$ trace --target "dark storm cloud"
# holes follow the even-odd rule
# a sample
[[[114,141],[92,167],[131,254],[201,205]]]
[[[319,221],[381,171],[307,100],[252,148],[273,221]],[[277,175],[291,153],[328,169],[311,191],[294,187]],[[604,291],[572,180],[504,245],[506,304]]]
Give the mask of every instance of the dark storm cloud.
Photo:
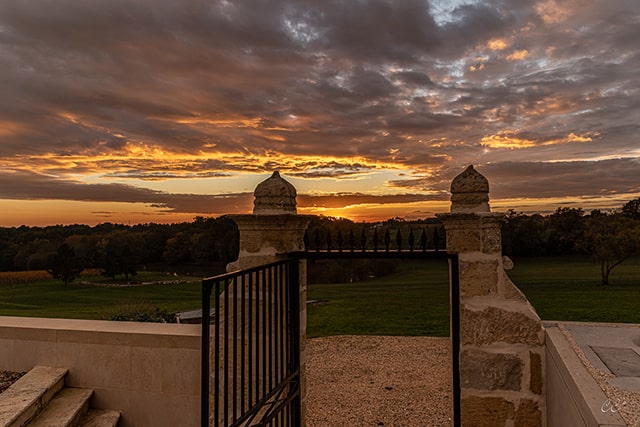
[[[509,162],[485,165],[482,170],[491,180],[491,194],[495,197],[557,197],[570,196],[623,194],[640,192],[640,161],[636,159],[612,159],[610,160],[543,163],[539,162]]]
[[[463,2],[400,0],[307,0],[297,1],[113,0],[105,2],[32,0],[0,2],[0,165],[5,183],[15,182],[20,166],[56,173],[48,177],[28,175],[19,188],[25,198],[56,197],[83,200],[94,191],[64,175],[92,171],[106,176],[154,180],[175,177],[207,177],[279,167],[298,177],[349,177],[375,169],[375,162],[391,162],[407,169],[407,179],[390,185],[412,191],[439,189],[466,163],[484,164],[495,180],[508,180],[496,188],[497,194],[566,195],[638,190],[632,174],[640,144],[640,57],[638,50],[640,8],[636,0],[518,0],[482,0]],[[172,195],[115,183],[103,188],[103,199],[173,205],[190,206],[191,196],[177,195],[171,204],[165,199]],[[584,165],[600,168],[615,166],[615,173],[604,174],[598,189],[581,170]],[[135,158],[131,146],[160,147],[168,158]],[[205,155],[214,150],[224,160],[171,162],[171,155]],[[547,180],[568,175],[567,186],[550,189]],[[326,156],[325,160],[287,162],[287,157]],[[255,161],[268,153],[277,155],[275,160]],[[331,160],[351,157],[363,160]]]

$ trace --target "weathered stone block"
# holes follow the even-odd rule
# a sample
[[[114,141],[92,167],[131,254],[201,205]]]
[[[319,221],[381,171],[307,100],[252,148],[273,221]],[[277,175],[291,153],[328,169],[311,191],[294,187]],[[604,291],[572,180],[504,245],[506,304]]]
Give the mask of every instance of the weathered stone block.
[[[502,249],[501,224],[501,218],[489,217],[491,218],[483,218],[482,239],[482,252],[489,254],[501,253]]]
[[[516,287],[508,276],[506,272],[503,271],[502,276],[503,274],[503,279],[504,297],[507,299],[515,300],[519,301],[524,302],[528,301],[524,295],[520,290],[520,289]]]
[[[522,372],[522,360],[515,354],[492,353],[476,350],[465,350],[460,353],[460,370],[461,386],[467,388],[472,388],[482,390],[511,390],[515,391],[520,390],[521,386]]]
[[[470,296],[478,296],[493,295],[497,294],[498,276],[498,260],[478,261],[466,261],[460,260],[459,264],[460,290],[461,297]]]
[[[481,251],[481,230],[478,228],[473,228],[469,227],[464,229],[454,229],[446,228],[446,232],[447,250],[451,252],[463,253],[470,252],[477,252]]]
[[[488,307],[479,311],[469,310],[463,303],[460,315],[461,345],[484,345],[498,342],[511,343],[520,343],[534,345],[541,345],[544,339],[541,322],[520,312],[510,311],[496,307]]]
[[[530,389],[533,393],[538,394],[542,394],[543,375],[542,372],[542,362],[541,355],[537,353],[530,352]]]
[[[539,407],[537,402],[529,399],[521,399],[521,400],[516,413],[514,425],[516,427],[538,427],[542,425],[542,414]]]
[[[470,396],[461,399],[461,425],[471,427],[489,427],[504,426],[507,420],[513,419],[514,413],[514,404],[500,397],[486,397]]]

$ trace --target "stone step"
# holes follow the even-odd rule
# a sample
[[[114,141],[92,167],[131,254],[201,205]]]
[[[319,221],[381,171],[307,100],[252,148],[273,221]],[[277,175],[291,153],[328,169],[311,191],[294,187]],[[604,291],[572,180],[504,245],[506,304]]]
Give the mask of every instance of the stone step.
[[[120,412],[114,410],[96,409],[90,409],[89,411],[81,421],[80,424],[81,427],[116,427],[118,423],[120,416]]]
[[[87,412],[89,408],[89,402],[94,390],[79,388],[65,387],[51,400],[47,406],[28,426],[31,427],[79,427],[81,419]]]
[[[64,386],[64,380],[68,369],[42,366],[36,366],[19,379],[0,395],[0,427],[21,427],[25,426],[38,415]]]

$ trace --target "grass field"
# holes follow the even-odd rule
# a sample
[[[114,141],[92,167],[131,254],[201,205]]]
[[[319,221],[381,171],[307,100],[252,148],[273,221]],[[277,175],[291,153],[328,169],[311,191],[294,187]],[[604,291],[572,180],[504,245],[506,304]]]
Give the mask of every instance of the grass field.
[[[318,301],[308,306],[308,336],[313,337],[343,334],[448,336],[449,330],[449,300],[448,267],[445,261],[406,261],[392,275],[353,284],[309,284],[308,299]],[[613,271],[610,285],[605,287],[599,284],[599,266],[588,258],[563,257],[515,260],[515,267],[508,275],[527,296],[543,320],[553,320],[640,323],[640,257],[625,262]],[[200,304],[200,279],[192,277],[175,277],[160,273],[142,272],[136,277],[136,281],[187,281],[179,284],[160,283],[141,286],[109,287],[74,283],[68,286],[59,281],[41,279],[30,282],[16,279],[16,283],[0,282],[0,315],[102,319],[112,314],[117,307],[133,303],[144,302],[170,312],[198,308]],[[102,277],[77,279],[106,282]]]
[[[508,272],[513,281],[525,294],[537,311],[540,317],[545,320],[640,323],[640,257],[628,260],[614,269],[610,278],[610,285],[604,286],[600,284],[599,264],[589,258],[578,258],[564,257],[558,258],[524,259],[516,261],[514,269]]]
[[[380,279],[352,284],[310,285],[308,295],[309,300],[325,300],[329,302],[309,307],[308,320],[308,336],[323,336],[341,334],[404,335],[424,335],[449,336],[449,304],[447,266],[441,262],[414,262],[406,264],[397,273]],[[628,261],[613,269],[610,286],[600,286],[599,266],[591,259],[582,257],[515,259],[515,267],[508,273],[514,283],[522,290],[544,320],[560,320],[606,322],[640,323],[640,257]]]
[[[396,273],[382,278],[349,284],[320,284],[308,286],[308,300],[316,300],[321,302],[308,305],[308,337],[346,334],[447,336],[449,328],[449,302],[448,265],[445,260],[439,261],[420,261],[404,262]]]
[[[81,277],[66,287],[61,281],[49,279],[26,283],[0,284],[0,315],[10,316],[55,317],[91,319],[103,319],[109,317],[118,307],[142,303],[151,303],[159,309],[171,312],[200,308],[200,279],[191,277],[177,277],[156,272],[141,272],[135,277],[135,281],[159,283],[140,286],[130,286],[114,287],[83,284],[78,282],[87,281],[104,284],[111,284],[109,280],[99,276]],[[170,282],[181,282],[175,285]]]

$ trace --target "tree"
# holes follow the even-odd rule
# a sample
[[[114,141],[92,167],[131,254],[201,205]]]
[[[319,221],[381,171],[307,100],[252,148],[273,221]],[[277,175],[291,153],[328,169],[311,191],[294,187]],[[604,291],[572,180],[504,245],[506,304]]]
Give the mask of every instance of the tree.
[[[640,252],[640,223],[619,213],[610,213],[594,212],[586,219],[584,232],[581,239],[580,246],[598,260],[600,264],[602,285],[608,285],[611,271],[627,259]]]
[[[58,247],[57,251],[49,256],[49,267],[47,271],[53,278],[62,280],[66,286],[77,277],[83,269],[80,260],[76,257],[74,248],[65,243]]]
[[[548,250],[550,255],[562,255],[575,253],[580,249],[578,243],[581,240],[584,229],[584,211],[580,208],[575,208],[564,207],[557,208],[555,212],[548,217],[548,225],[549,229],[548,242]]]
[[[622,209],[622,213],[630,218],[637,220],[640,220],[640,198],[632,200],[623,205]]]
[[[101,257],[101,266],[103,270],[102,274],[113,279],[118,275],[124,275],[127,282],[129,280],[129,276],[133,276],[137,275],[137,270],[138,258],[127,242],[127,236],[114,233],[109,239],[105,239],[99,242]]]
[[[539,214],[529,215],[518,213],[513,210],[509,210],[506,215],[502,228],[503,246],[503,252],[509,256],[542,256],[547,254],[547,243],[549,240],[549,228],[546,218]]]

